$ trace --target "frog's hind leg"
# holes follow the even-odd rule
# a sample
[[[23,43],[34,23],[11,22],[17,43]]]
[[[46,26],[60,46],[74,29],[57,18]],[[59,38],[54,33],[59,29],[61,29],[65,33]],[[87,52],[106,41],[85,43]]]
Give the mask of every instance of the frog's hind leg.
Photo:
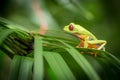
[[[106,42],[104,43],[99,47],[98,46],[98,50],[102,50],[102,48],[104,52],[105,51],[105,47],[104,47],[106,44]]]
[[[76,47],[77,48],[83,48],[84,46],[84,40],[80,40],[79,46],[78,44]]]
[[[104,46],[101,50],[105,51],[105,47]]]
[[[103,50],[101,49],[105,50],[104,46],[105,46],[107,42],[104,40],[96,40],[92,41],[88,41],[89,45],[90,44],[98,45],[97,49],[99,50]]]
[[[105,51],[105,47],[104,47],[106,43],[106,41],[102,40],[96,40],[92,41],[88,41],[89,45],[88,44],[88,48],[93,48],[94,49],[101,50]],[[90,54],[94,55],[96,57],[97,56],[97,52],[90,52]]]

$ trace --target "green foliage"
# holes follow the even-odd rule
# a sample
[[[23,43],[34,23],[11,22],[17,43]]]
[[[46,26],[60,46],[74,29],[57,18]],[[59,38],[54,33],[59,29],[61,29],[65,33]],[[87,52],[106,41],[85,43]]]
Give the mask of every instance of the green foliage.
[[[44,56],[51,68],[56,75],[56,76],[58,79],[59,80],[76,80],[74,75],[73,75],[71,71],[64,60],[61,56],[60,54],[53,52],[44,52]]]
[[[69,47],[66,49],[75,60],[79,65],[81,68],[82,66],[82,68],[90,79],[92,80],[96,79],[94,80],[100,80],[100,79],[97,74],[89,63],[84,57],[84,56],[81,55],[83,54],[79,54],[81,53],[77,51],[72,47],[65,43],[64,44]],[[75,53],[77,54],[74,54]],[[89,74],[90,73],[92,74]]]
[[[15,56],[12,61],[11,70],[9,74],[11,74],[9,76],[9,80],[17,80],[19,75],[19,71],[21,59],[22,57],[19,56]]]
[[[19,72],[18,80],[30,80],[31,78],[32,73],[33,59],[29,57],[22,57],[20,67],[18,72]]]
[[[15,25],[10,25],[6,22],[2,21],[0,21],[0,35],[3,35],[3,31],[5,33],[3,38],[2,36],[1,38],[0,51],[3,53],[7,54],[12,60],[11,68],[9,77],[9,80],[32,80],[30,79],[37,80],[43,80],[43,79],[47,80],[51,79],[51,80],[55,79],[56,80],[80,80],[78,79],[87,80],[113,80],[119,80],[120,66],[120,60],[112,54],[110,53],[99,50],[89,49],[82,48],[78,49],[75,49],[75,45],[78,43],[74,40],[70,40],[63,37],[50,36],[46,35],[42,35],[35,33],[33,33],[24,29],[17,28],[17,26]],[[98,53],[97,57],[95,57],[89,53],[94,52]],[[48,74],[51,73],[53,74]]]
[[[15,55],[12,61],[11,70],[9,74],[10,74],[8,78],[8,80],[30,80],[31,78],[32,67],[33,63],[33,59],[28,57],[21,56]]]
[[[120,25],[119,20],[120,22],[120,12],[119,5],[120,1],[118,0],[117,1],[113,0],[73,0],[38,0],[38,3],[42,11],[40,12],[43,12],[47,21],[49,27],[47,28],[50,29],[59,30],[63,28],[65,25],[71,23],[69,22],[73,22],[79,24],[83,26],[89,30],[99,39],[105,39],[109,44],[106,45],[107,49],[106,47],[107,51],[108,51],[118,56],[119,58],[119,51],[120,53],[119,45],[120,37],[118,37],[120,33],[119,34]],[[40,22],[36,16],[35,12],[33,9],[33,4],[32,6],[33,0],[3,0],[0,3],[0,16],[8,19],[18,24],[22,25],[29,30],[36,30],[37,32]],[[70,38],[69,36],[66,38]],[[71,39],[73,39],[72,37]]]
[[[12,34],[13,30],[7,29],[2,30],[1,28],[0,35],[1,35],[0,40],[0,45],[3,41],[5,37],[6,39],[6,35],[7,37],[11,32]]]
[[[33,80],[43,80],[43,74],[44,70],[43,61],[43,56],[42,43],[42,39],[40,37],[36,36],[35,35],[34,42],[34,75],[33,73],[34,77],[33,75]]]

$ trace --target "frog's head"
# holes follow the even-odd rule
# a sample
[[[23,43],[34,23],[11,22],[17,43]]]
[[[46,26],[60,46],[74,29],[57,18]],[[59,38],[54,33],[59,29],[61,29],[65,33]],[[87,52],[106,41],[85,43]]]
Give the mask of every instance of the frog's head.
[[[64,31],[74,34],[78,33],[80,30],[79,30],[79,26],[73,23],[70,23],[70,24],[64,27]],[[79,30],[79,31],[78,30]]]

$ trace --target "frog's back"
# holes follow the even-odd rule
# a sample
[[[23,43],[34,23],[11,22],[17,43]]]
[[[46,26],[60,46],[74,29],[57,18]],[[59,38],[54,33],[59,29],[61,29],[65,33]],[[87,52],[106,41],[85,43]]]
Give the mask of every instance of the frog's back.
[[[97,40],[97,38],[89,31],[83,27],[79,25],[76,26],[78,26],[78,30],[79,34],[85,35],[90,37],[94,39],[95,40]]]

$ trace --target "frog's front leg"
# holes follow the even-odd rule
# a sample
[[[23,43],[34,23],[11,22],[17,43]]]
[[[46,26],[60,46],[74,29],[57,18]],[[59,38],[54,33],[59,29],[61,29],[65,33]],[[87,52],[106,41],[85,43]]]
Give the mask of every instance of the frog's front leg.
[[[98,46],[97,49],[99,50],[104,49],[104,45],[105,46],[107,42],[104,40],[91,40],[93,41],[88,41],[88,44],[91,45],[92,44]],[[93,48],[94,48],[94,47],[93,46]]]
[[[85,37],[84,44],[84,48],[88,48],[89,45],[88,40],[89,42],[89,37]]]
[[[87,44],[86,37],[85,35],[77,35],[76,33],[76,35],[80,40],[80,42],[78,46],[75,47],[80,48],[86,47],[85,46],[85,44],[87,49],[87,47],[86,42]]]
[[[80,43],[75,47],[78,48],[83,48],[84,46],[84,40],[80,40]]]

